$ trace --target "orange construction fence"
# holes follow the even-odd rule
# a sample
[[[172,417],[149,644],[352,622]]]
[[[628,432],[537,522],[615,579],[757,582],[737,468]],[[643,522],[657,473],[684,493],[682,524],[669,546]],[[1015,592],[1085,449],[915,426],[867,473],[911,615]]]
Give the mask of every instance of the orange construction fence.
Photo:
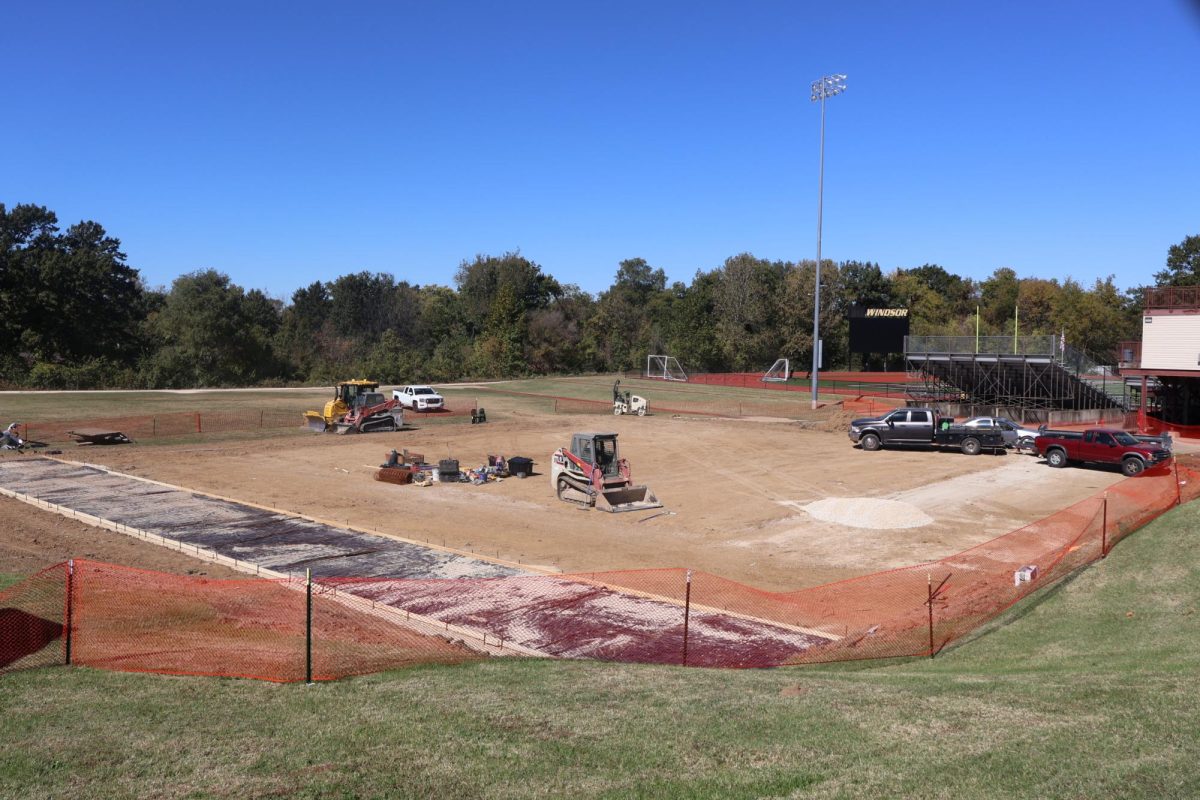
[[[682,569],[655,569],[584,574],[455,579],[335,578],[310,584],[298,579],[217,580],[162,574],[86,561],[54,566],[0,593],[0,671],[64,663],[130,671],[249,677],[278,681],[322,680],[421,663],[456,663],[505,654],[733,668],[766,667],[830,661],[933,655],[1034,592],[1105,556],[1117,541],[1174,506],[1200,497],[1200,458],[1182,455],[1171,463],[1126,480],[1046,518],[962,552],[935,561],[790,592],[766,592],[710,574]]]
[[[89,419],[36,421],[24,424],[20,429],[22,437],[28,440],[50,443],[65,443],[73,440],[69,432],[84,429],[98,429],[118,431],[133,440],[271,429],[305,428],[306,424],[302,410],[260,409],[241,409],[241,410],[178,412],[149,415],[130,415]],[[457,417],[469,416],[475,408],[473,404],[431,412],[406,412],[406,424],[419,424]]]

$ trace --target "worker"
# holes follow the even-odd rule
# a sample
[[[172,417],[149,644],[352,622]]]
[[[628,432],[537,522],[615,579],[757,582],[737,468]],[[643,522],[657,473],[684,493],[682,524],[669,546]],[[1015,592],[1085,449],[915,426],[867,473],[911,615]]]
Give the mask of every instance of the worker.
[[[0,446],[4,449],[17,449],[23,446],[24,442],[18,434],[19,422],[12,422],[0,435]]]

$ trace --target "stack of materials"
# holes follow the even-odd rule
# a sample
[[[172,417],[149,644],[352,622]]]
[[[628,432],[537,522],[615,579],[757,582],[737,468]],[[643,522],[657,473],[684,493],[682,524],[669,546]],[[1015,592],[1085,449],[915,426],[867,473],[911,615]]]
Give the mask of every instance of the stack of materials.
[[[402,454],[393,449],[387,456],[386,462],[379,467],[374,476],[375,480],[402,485],[412,483],[415,475],[423,475],[429,466],[424,464],[424,458],[422,454],[410,453],[406,448]]]

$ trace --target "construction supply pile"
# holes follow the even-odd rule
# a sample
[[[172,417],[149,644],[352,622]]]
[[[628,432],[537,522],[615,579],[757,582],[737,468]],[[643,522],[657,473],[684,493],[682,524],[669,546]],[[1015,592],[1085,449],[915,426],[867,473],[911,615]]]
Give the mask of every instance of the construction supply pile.
[[[422,454],[411,453],[405,448],[401,453],[393,449],[388,454],[387,459],[375,473],[375,480],[402,485],[412,484],[426,486],[436,483],[468,483],[479,485],[502,480],[511,476],[523,478],[532,473],[533,460],[518,456],[506,459],[503,455],[488,455],[486,463],[472,469],[462,470],[457,459],[444,459],[435,464],[427,463]]]

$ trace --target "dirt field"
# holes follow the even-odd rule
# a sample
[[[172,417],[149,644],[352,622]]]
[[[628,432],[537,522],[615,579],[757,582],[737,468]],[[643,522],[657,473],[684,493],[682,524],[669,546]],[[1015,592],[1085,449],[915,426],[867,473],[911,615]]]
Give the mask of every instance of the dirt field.
[[[406,432],[345,437],[318,435],[196,445],[72,449],[64,457],[223,496],[364,529],[569,572],[682,566],[701,569],[769,590],[793,589],[946,556],[1048,515],[1121,479],[1120,473],[1089,469],[1052,470],[1031,455],[964,456],[956,452],[894,451],[867,453],[851,446],[844,433],[815,430],[794,422],[759,419],[727,420],[663,414],[642,418],[589,415],[569,416],[515,410],[486,425],[439,425]],[[90,528],[6,500],[0,503],[0,571],[25,573],[72,555],[175,571],[217,574],[220,568]],[[611,515],[557,502],[549,482],[549,454],[575,431],[616,430],[636,481],[650,484],[672,514],[649,518],[655,511]],[[426,488],[378,483],[371,476],[392,447],[423,453],[430,462],[452,456],[468,467],[483,463],[488,453],[533,457],[537,476],[485,485],[441,484]]]

